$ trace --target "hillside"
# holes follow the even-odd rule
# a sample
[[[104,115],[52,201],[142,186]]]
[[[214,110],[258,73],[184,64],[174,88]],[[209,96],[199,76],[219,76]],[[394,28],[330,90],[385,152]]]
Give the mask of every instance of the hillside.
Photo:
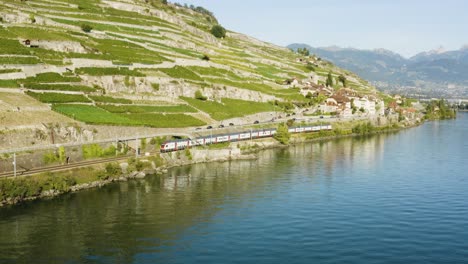
[[[464,98],[468,97],[468,50],[466,47],[459,50],[451,51],[446,51],[440,50],[427,52],[423,52],[407,59],[398,54],[383,49],[371,50],[363,50],[348,48],[314,48],[305,44],[292,44],[287,47],[294,49],[308,47],[311,52],[331,61],[339,66],[355,72],[361,76],[369,80],[380,89],[390,92],[403,94],[418,97],[431,97]]]
[[[33,0],[27,1],[7,0],[0,3],[0,107],[1,130],[37,129],[35,134],[47,134],[51,124],[64,127],[62,135],[70,140],[93,139],[112,130],[101,126],[149,127],[159,129],[194,127],[233,123],[239,124],[250,123],[254,120],[266,121],[279,114],[297,112],[318,102],[302,88],[325,84],[329,72],[334,80],[332,90],[338,90],[344,86],[337,80],[340,75],[345,76],[348,86],[361,95],[377,95],[377,91],[365,81],[352,73],[341,69],[326,61],[310,60],[285,48],[266,43],[236,32],[228,31],[224,38],[216,38],[210,31],[217,23],[216,18],[207,9],[163,3],[159,1],[57,0]],[[123,130],[115,129],[115,133],[135,134],[134,130]],[[88,125],[85,132],[81,129],[84,124]],[[82,127],[75,130],[69,127]],[[298,82],[291,85],[291,80]]]

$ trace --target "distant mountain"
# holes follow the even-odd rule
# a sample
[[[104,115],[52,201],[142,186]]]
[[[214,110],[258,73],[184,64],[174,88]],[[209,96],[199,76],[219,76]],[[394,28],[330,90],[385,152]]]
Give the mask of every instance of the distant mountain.
[[[468,97],[468,46],[465,46],[459,50],[451,51],[446,51],[441,48],[432,51],[420,53],[408,59],[405,58],[398,54],[388,50],[383,49],[367,50],[361,50],[352,48],[328,47],[315,48],[305,44],[292,44],[287,47],[294,50],[298,48],[307,48],[314,54],[332,62],[339,66],[352,71],[369,80],[379,88],[383,90],[421,97],[430,97],[439,96],[455,98],[460,97]]]

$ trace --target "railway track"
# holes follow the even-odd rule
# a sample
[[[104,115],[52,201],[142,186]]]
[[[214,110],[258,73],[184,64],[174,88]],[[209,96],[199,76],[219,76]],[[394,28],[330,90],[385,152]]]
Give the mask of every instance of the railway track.
[[[28,170],[22,169],[17,171],[16,176],[27,176],[35,174],[44,172],[57,171],[67,170],[75,168],[85,167],[87,166],[100,164],[125,160],[136,156],[132,155],[125,155],[127,156],[122,156],[102,159],[85,161],[73,163],[62,165],[58,165],[36,168]],[[0,178],[5,178],[14,177],[14,171],[0,173]],[[143,158],[145,156],[140,156]],[[155,152],[150,154],[157,153]]]

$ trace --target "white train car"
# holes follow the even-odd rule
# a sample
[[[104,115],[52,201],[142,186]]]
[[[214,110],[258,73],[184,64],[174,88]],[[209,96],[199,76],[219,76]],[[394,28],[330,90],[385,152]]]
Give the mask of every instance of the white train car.
[[[227,142],[237,142],[235,141],[254,139],[267,137],[271,137],[278,132],[276,129],[268,129],[264,130],[246,131],[242,132],[229,134],[214,135],[201,137],[190,140],[191,139],[176,140],[168,141],[162,144],[160,148],[161,153],[168,152],[186,149],[194,146],[198,146],[212,144]],[[292,127],[287,129],[291,133],[296,133],[315,132],[323,130],[331,130],[333,125],[327,124],[328,125],[308,126]]]
[[[239,139],[242,140],[246,140],[251,138],[251,133],[249,132],[244,132],[239,134]]]

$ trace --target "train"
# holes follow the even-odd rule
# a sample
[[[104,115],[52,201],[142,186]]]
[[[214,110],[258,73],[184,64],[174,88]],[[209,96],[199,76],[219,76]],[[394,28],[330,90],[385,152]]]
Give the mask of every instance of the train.
[[[221,134],[199,137],[192,139],[186,139],[170,140],[163,143],[160,147],[160,152],[163,153],[181,150],[192,147],[196,146],[200,146],[228,142],[235,142],[239,141],[263,138],[269,137],[273,137],[277,130],[275,127],[271,129],[254,130],[235,133],[227,134]],[[291,127],[287,129],[291,133],[296,133],[317,132],[323,130],[331,130],[333,127],[329,124],[324,125],[308,126]]]

